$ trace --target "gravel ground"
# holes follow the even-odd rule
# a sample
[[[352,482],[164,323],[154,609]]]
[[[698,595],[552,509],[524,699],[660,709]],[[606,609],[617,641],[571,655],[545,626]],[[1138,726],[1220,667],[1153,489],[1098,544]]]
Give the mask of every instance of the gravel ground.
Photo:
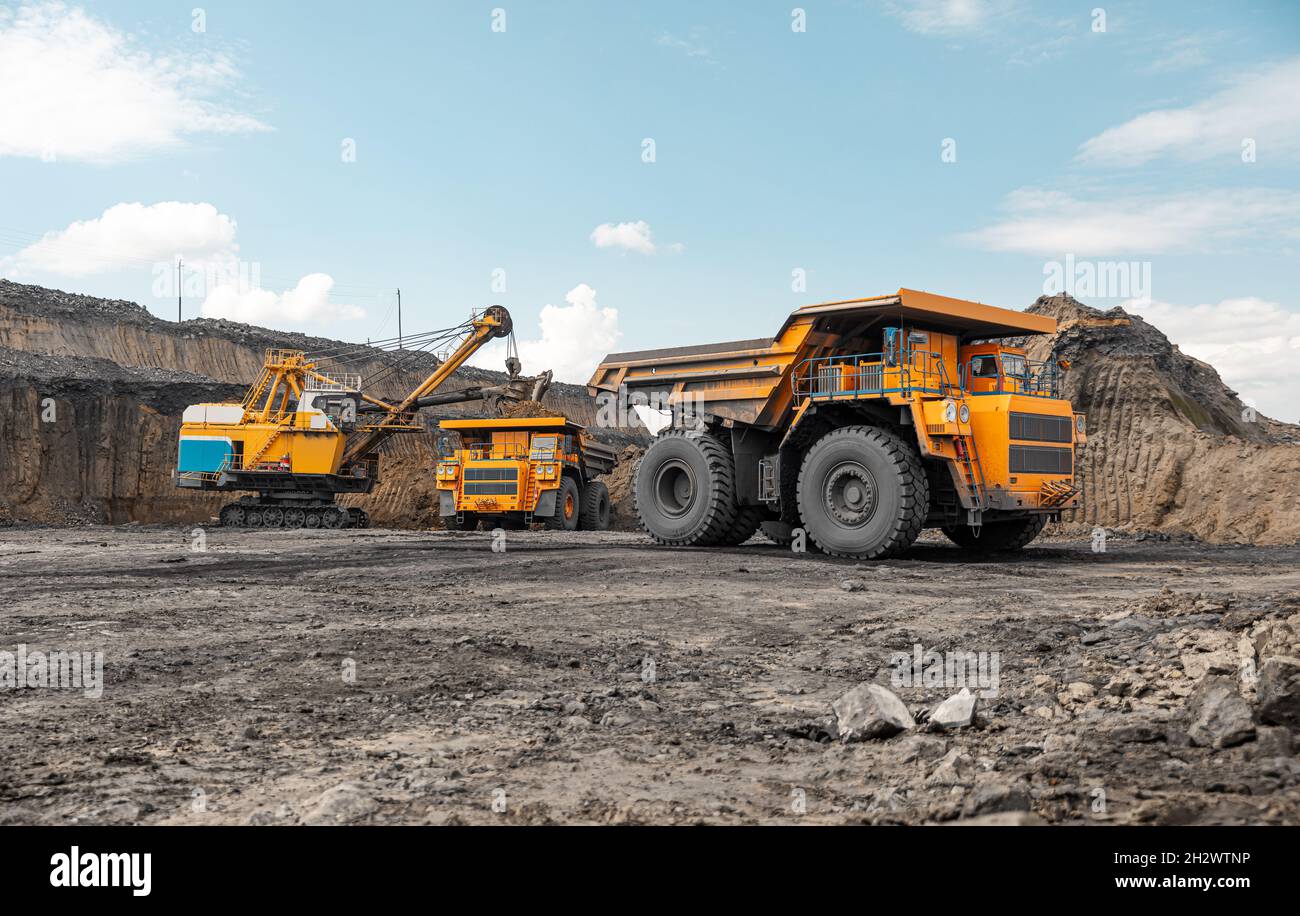
[[[978,562],[929,537],[904,559],[864,565],[791,552],[757,541],[738,549],[685,551],[656,548],[639,534],[511,532],[498,553],[491,533],[368,531],[266,532],[207,530],[202,551],[189,530],[158,527],[0,529],[3,650],[103,652],[103,692],[43,687],[0,690],[0,726],[10,738],[0,764],[0,823],[921,823],[972,818],[1069,823],[1300,823],[1300,766],[1276,729],[1222,750],[1189,744],[1185,705],[1197,682],[1218,672],[1232,675],[1250,634],[1300,613],[1300,547],[1222,547],[1113,538],[1099,554],[1085,541],[1054,541],[1009,560]],[[969,728],[931,732],[925,718],[958,684],[901,681],[894,654],[980,652],[999,675]],[[903,734],[852,743],[840,742],[830,704],[862,681],[890,686],[919,722]]]

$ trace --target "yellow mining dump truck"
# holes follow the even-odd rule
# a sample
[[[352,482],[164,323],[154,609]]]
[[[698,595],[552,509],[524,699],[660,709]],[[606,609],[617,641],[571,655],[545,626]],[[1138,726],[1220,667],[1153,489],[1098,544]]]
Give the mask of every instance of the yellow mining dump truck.
[[[892,295],[807,306],[792,312],[774,338],[608,355],[588,382],[602,417],[616,416],[630,404],[651,425],[669,426],[655,438],[637,467],[634,483],[638,514],[648,533],[660,543],[682,546],[739,544],[761,527],[780,543],[802,528],[815,546],[832,555],[868,559],[904,553],[925,527],[939,527],[959,546],[982,551],[1019,549],[1037,536],[1048,519],[1077,504],[1074,451],[1085,442],[1085,421],[1060,394],[1061,365],[1032,362],[1014,339],[1055,332],[1055,319],[902,288]]]
[[[611,499],[604,483],[593,478],[612,469],[616,460],[613,449],[585,435],[583,426],[561,417],[524,417],[480,420],[443,420],[439,428],[459,434],[460,448],[442,448],[436,472],[436,483],[443,522],[452,529],[473,530],[481,521],[491,527],[520,528],[537,520],[556,530],[605,530],[609,524]]]

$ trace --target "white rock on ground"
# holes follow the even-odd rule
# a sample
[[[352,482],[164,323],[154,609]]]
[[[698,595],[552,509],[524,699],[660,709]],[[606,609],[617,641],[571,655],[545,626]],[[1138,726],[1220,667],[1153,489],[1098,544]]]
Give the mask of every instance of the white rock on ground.
[[[904,730],[913,728],[915,723],[905,704],[887,688],[876,684],[864,683],[854,688],[834,702],[832,706],[839,736],[845,741],[856,741],[887,737]]]
[[[949,729],[969,726],[973,723],[979,697],[964,686],[961,691],[951,696],[938,705],[930,715],[930,722],[940,728]]]

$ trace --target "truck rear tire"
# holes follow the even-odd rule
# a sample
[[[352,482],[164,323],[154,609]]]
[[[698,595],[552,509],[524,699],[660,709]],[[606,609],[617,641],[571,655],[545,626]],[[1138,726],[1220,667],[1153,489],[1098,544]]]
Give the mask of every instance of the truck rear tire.
[[[758,531],[766,511],[763,507],[756,507],[742,506],[737,508],[735,521],[732,526],[723,537],[718,540],[717,546],[737,546],[746,542]]]
[[[669,430],[655,439],[637,464],[633,489],[636,512],[647,533],[657,542],[672,546],[709,546],[717,543],[731,531],[736,519],[734,466],[730,451],[710,434],[687,434],[680,430]]]
[[[589,481],[582,493],[582,507],[579,527],[584,530],[604,531],[608,529],[610,518],[610,500],[608,490],[605,484],[600,481]]]
[[[815,442],[804,458],[798,479],[798,503],[803,526],[814,543],[825,553],[835,556],[860,559],[877,559],[898,556],[911,547],[922,529],[929,509],[929,487],[924,467],[914,447],[886,429],[867,426],[850,426],[831,431]]]
[[[544,519],[545,527],[555,530],[572,531],[577,529],[581,510],[581,496],[578,485],[572,477],[564,476],[561,480],[556,499],[556,510],[554,515]]]
[[[978,537],[970,526],[964,525],[942,528],[944,534],[953,542],[964,549],[981,553],[1008,552],[1020,550],[1038,536],[1046,525],[1046,516],[1039,515],[1026,518],[991,522],[981,525]]]

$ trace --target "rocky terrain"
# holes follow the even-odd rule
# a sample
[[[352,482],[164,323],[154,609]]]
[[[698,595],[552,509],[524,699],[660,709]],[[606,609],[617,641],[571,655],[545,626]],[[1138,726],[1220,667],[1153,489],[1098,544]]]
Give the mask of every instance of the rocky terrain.
[[[903,559],[859,565],[755,542],[737,549],[657,549],[639,534],[510,532],[501,552],[489,532],[262,531],[126,526],[0,530],[0,587],[5,594],[3,652],[102,652],[102,689],[0,688],[0,727],[10,739],[0,762],[0,822],[13,824],[656,823],[823,823],[1300,824],[1300,763],[1293,744],[1300,713],[1300,547],[1228,547],[1116,537],[1098,554],[1083,540],[1035,544],[1014,560],[973,561],[944,541],[927,538]]]

